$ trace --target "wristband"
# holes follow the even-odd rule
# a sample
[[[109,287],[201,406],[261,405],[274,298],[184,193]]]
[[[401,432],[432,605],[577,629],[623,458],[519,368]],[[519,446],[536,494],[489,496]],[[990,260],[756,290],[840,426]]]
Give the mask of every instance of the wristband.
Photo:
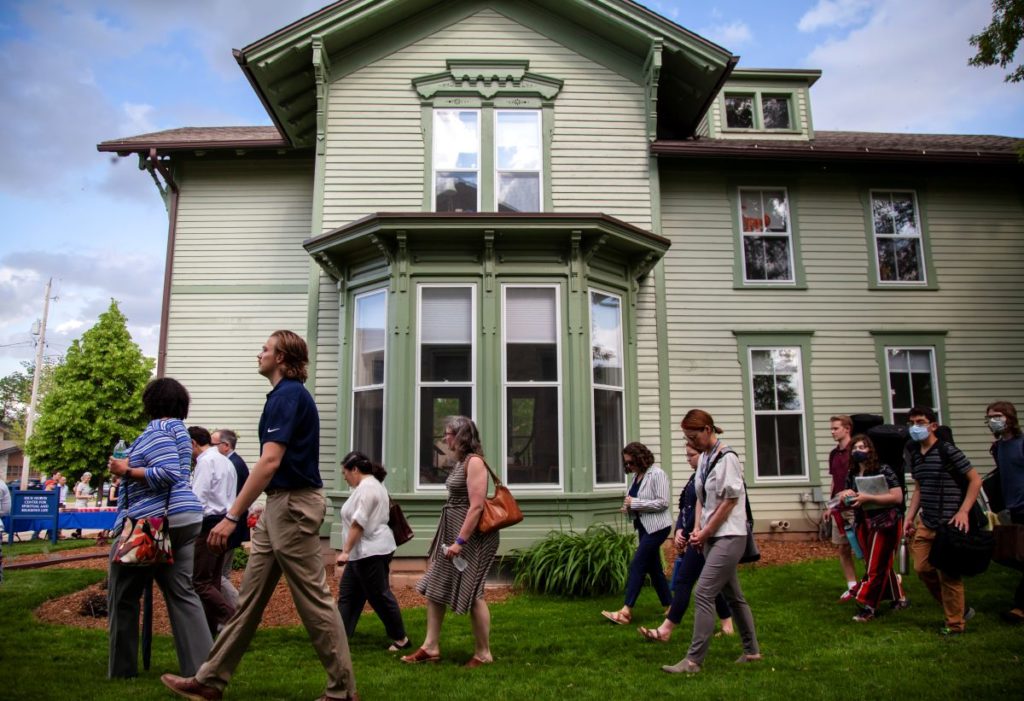
[[[235,524],[239,523],[240,519],[240,517],[234,516],[230,513],[226,513],[224,517],[224,518],[230,522]]]
[[[460,536],[459,536],[455,539],[455,543],[461,546],[462,546],[466,545],[467,541],[465,540]]]

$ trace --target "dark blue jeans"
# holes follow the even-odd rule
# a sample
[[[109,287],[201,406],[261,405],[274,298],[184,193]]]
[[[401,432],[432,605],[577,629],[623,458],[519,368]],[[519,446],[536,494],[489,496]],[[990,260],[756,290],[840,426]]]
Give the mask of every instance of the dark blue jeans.
[[[671,530],[671,526],[665,528],[649,534],[641,525],[637,524],[637,530],[639,538],[639,545],[630,565],[630,569],[625,592],[625,605],[631,607],[635,605],[646,576],[649,575],[653,585],[662,605],[667,606],[671,601],[671,592],[661,564],[661,546]]]
[[[687,547],[683,554],[676,558],[672,576],[672,585],[673,597],[669,611],[666,617],[676,625],[680,623],[685,613],[691,598],[692,591],[701,574],[705,560],[702,551],[694,547]],[[716,597],[715,602],[716,613],[720,619],[730,618],[731,614],[728,604],[723,594],[719,593]]]

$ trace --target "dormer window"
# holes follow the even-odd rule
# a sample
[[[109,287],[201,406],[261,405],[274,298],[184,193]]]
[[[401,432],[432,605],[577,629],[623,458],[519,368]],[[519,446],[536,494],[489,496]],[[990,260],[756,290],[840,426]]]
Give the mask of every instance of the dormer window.
[[[791,97],[787,94],[763,94],[759,92],[750,93],[729,93],[725,95],[726,128],[731,129],[764,130],[789,130],[793,129],[791,104]]]

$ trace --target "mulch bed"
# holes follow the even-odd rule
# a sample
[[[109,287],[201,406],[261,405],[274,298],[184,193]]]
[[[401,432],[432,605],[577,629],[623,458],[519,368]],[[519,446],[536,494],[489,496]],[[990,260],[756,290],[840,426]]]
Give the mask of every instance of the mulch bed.
[[[86,628],[107,629],[107,619],[84,614],[90,607],[106,596],[105,582],[100,582],[81,591],[43,603],[35,612],[37,619],[48,623]],[[836,549],[830,542],[759,539],[758,543],[763,557],[754,567],[788,564],[801,561],[835,557]],[[282,577],[266,609],[260,627],[301,625],[286,583]],[[169,620],[159,587],[154,587],[153,628],[155,634],[170,634]],[[402,609],[426,606],[426,601],[411,585],[395,586],[393,591]],[[490,603],[502,602],[513,594],[512,587],[505,585],[488,585],[485,599]],[[97,569],[106,567],[106,563],[100,559],[59,563],[48,567]],[[334,598],[337,594],[337,580],[329,570],[328,579]],[[242,572],[237,571],[231,576],[236,588],[240,585]],[[69,554],[85,554],[91,552],[93,548],[65,551]],[[99,552],[109,552],[109,547],[95,548]],[[25,561],[38,556],[23,556],[18,558]],[[45,559],[56,554],[37,557]],[[667,561],[672,562],[667,552]]]

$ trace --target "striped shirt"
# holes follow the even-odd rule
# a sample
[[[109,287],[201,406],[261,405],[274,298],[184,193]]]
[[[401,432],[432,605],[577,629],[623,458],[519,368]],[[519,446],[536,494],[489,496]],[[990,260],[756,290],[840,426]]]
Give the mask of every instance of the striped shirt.
[[[144,518],[168,513],[170,525],[176,527],[202,521],[202,506],[190,487],[191,441],[183,422],[178,419],[158,419],[150,422],[146,429],[129,447],[129,468],[141,468],[145,470],[145,480],[126,479],[118,496],[119,513],[114,528],[115,532],[119,531],[126,516]]]
[[[653,533],[665,528],[671,527],[673,522],[670,511],[670,487],[666,474],[658,466],[652,465],[643,474],[636,497],[631,499],[629,514],[630,518],[639,518],[640,522],[648,533]]]
[[[937,441],[926,453],[922,454],[916,446],[908,451],[912,477],[920,494],[920,519],[926,527],[934,530],[942,523],[947,523],[958,511],[963,500],[961,489],[951,475],[950,469],[966,477],[973,468],[963,453],[951,443],[946,443],[949,465],[944,467],[940,442]]]

